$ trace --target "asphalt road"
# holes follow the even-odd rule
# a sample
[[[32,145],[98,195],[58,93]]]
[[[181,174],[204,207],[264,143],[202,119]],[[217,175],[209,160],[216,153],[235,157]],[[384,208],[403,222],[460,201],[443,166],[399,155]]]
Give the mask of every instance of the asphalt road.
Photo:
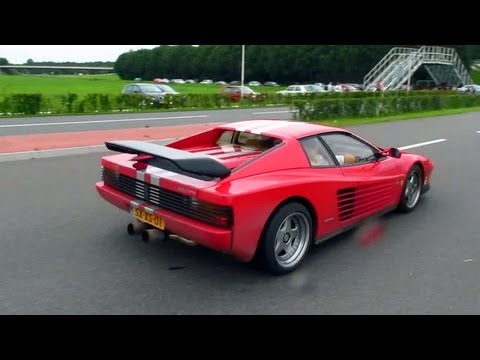
[[[436,165],[431,189],[413,213],[405,215],[393,213],[383,217],[384,235],[374,245],[366,248],[358,246],[355,232],[346,233],[322,244],[311,251],[304,265],[297,272],[281,277],[274,277],[229,257],[200,247],[190,247],[174,242],[163,244],[143,244],[138,237],[127,236],[125,228],[131,216],[111,206],[97,195],[93,184],[98,180],[100,153],[6,162],[0,162],[0,185],[3,205],[0,212],[0,313],[5,314],[480,314],[480,244],[478,206],[480,202],[480,172],[478,168],[480,149],[478,113],[355,127],[358,133],[385,146],[403,146],[443,139],[447,140],[411,150],[431,157]]]
[[[234,122],[243,120],[271,118],[279,119],[283,120],[292,118],[289,108],[283,108],[259,108],[199,111],[143,113],[96,115],[63,116],[41,117],[11,118],[6,118],[0,119],[0,136],[55,133],[134,128],[168,126],[191,124],[198,124],[220,122]]]

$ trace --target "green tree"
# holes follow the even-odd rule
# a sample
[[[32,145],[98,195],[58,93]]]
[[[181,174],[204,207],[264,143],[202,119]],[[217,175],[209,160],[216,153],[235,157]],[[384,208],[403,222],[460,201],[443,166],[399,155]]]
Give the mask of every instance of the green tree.
[[[316,82],[362,82],[365,75],[395,46],[406,47],[418,47],[422,45],[246,45],[245,80],[270,81],[275,81],[282,84]],[[152,80],[156,77],[169,78],[192,78],[200,80],[207,79],[230,81],[240,80],[241,72],[241,45],[203,45],[195,48],[189,45],[171,46],[164,45],[150,50],[130,51],[119,56],[114,66],[115,72],[123,79],[133,79],[137,77]],[[480,58],[480,46],[474,45],[450,45],[456,49],[466,66],[475,58]]]

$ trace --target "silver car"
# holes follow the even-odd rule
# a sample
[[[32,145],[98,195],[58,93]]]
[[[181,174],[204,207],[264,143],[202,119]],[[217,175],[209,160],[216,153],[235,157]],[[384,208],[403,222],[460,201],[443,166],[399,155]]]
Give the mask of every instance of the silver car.
[[[457,89],[458,92],[464,94],[480,94],[480,85],[472,84],[470,85],[466,85],[461,87]]]

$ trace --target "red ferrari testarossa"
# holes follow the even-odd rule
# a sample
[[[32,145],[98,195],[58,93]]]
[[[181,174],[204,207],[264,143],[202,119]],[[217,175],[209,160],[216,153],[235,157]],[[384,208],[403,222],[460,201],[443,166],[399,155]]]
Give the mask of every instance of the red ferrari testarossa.
[[[332,237],[371,217],[396,209],[405,212],[413,210],[417,205],[422,194],[429,190],[433,164],[427,157],[400,151],[395,148],[381,148],[344,129],[294,121],[264,120],[252,120],[221,125],[163,146],[141,141],[112,141],[106,143],[107,149],[120,153],[102,157],[102,180],[96,184],[97,192],[107,201],[119,208],[132,214],[134,220],[127,226],[130,234],[141,234],[144,242],[171,237],[199,244],[221,252],[228,253],[242,261],[258,260],[269,271],[275,274],[283,274],[294,270],[302,263],[310,246]]]

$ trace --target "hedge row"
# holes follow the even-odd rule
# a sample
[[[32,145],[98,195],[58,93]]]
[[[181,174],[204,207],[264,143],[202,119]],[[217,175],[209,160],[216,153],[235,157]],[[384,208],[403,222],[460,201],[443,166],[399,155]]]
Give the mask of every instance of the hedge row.
[[[71,94],[52,96],[46,96],[39,94],[19,94],[7,95],[0,99],[0,115],[19,115],[52,114],[87,113],[102,112],[137,111],[147,110],[183,108],[187,109],[204,108],[216,108],[229,107],[238,105],[238,103],[233,102],[228,98],[219,94],[203,94],[170,96],[166,98],[164,104],[156,104],[140,95],[121,95],[91,94],[81,97],[76,94]],[[259,106],[270,104],[291,104],[294,99],[276,96],[272,97],[266,97],[261,100],[250,100],[246,99],[241,102],[245,105],[256,104]]]
[[[169,96],[164,103],[160,105],[151,103],[140,95],[123,95],[91,94],[81,97],[76,94],[70,93],[65,95],[51,96],[46,96],[39,94],[13,94],[0,98],[0,115],[17,115],[85,113],[131,111],[154,110],[158,108],[176,109],[215,108],[224,108],[238,105],[238,102],[233,102],[228,98],[219,94],[198,94]],[[410,92],[366,92],[344,93],[317,93],[298,96],[285,96],[274,94],[264,94],[260,100],[243,99],[242,105],[268,106],[273,105],[287,105],[297,107],[306,118],[311,118],[320,114],[330,117],[337,113],[346,114],[356,114],[354,116],[373,116],[369,114],[380,112],[391,111],[401,112],[407,109],[418,107],[417,103],[438,103],[441,109],[450,104],[446,99],[463,99],[458,101],[472,101],[469,96],[458,96],[455,92],[425,91],[412,91]],[[371,104],[381,104],[379,108]],[[443,100],[430,100],[434,98]],[[416,99],[424,99],[423,102]],[[412,105],[403,105],[407,103]]]
[[[407,113],[445,109],[466,108],[471,107],[480,106],[480,96],[472,95],[437,95],[417,96],[409,96],[370,98],[318,99],[312,101],[302,100],[298,100],[293,104],[293,108],[298,111],[297,119],[306,121],[327,119],[372,117],[394,115]]]

